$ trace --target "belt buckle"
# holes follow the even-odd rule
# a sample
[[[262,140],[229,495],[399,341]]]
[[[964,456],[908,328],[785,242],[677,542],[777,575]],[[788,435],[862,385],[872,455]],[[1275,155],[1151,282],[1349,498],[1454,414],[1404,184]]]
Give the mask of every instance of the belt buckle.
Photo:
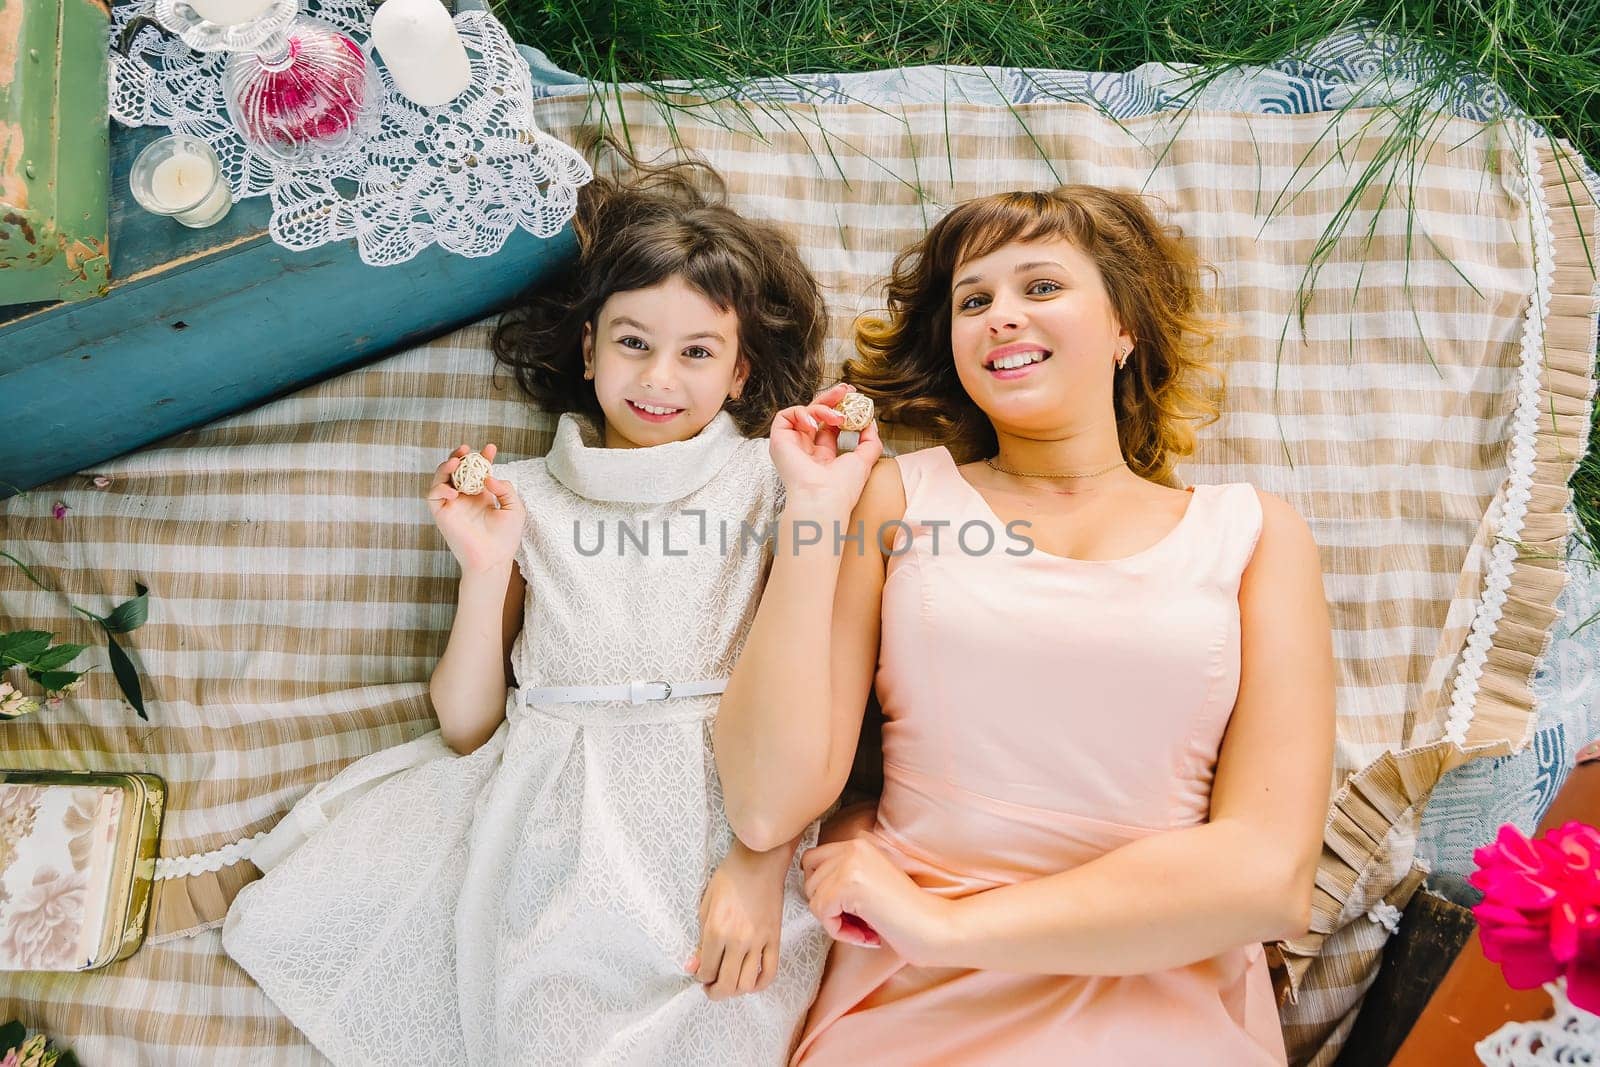
[[[662,679],[642,682],[630,683],[630,703],[637,705],[649,701],[670,699],[672,694],[672,684]],[[658,686],[662,688],[661,695],[646,695],[641,691],[648,686]]]

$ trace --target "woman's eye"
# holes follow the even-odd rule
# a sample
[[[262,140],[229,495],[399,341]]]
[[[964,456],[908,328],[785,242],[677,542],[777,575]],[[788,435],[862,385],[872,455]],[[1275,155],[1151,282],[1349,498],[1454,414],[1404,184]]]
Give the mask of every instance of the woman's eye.
[[[1043,295],[1060,290],[1064,287],[1054,281],[1044,280],[1034,282],[1030,285],[1028,290],[1029,294],[1038,295]]]
[[[619,339],[617,343],[625,347],[641,350],[645,349],[647,346],[643,340],[635,336],[629,335]]]
[[[684,354],[694,359],[703,359],[712,358],[713,354],[706,348],[699,346],[694,346],[685,350]]]
[[[973,294],[963,299],[958,305],[958,310],[971,310],[982,306],[987,302],[987,298],[980,294]]]

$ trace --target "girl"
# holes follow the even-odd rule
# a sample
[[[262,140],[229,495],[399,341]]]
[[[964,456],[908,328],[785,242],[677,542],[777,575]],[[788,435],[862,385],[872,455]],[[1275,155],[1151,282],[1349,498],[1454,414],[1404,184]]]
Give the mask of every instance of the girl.
[[[753,849],[772,848],[825,809],[844,784],[873,681],[883,710],[883,791],[876,809],[803,858],[810,905],[838,940],[795,1061],[802,1064],[1104,1063],[1281,1064],[1286,1056],[1261,943],[1306,930],[1331,776],[1334,696],[1331,635],[1315,546],[1306,525],[1284,502],[1242,483],[1172,487],[1174,461],[1194,448],[1193,420],[1217,413],[1204,382],[1197,260],[1135,194],[1078,186],[981,198],[956,207],[895,264],[887,321],[864,322],[847,376],[896,417],[948,443],[876,463],[876,443],[837,456],[831,427],[816,432],[790,411],[773,424],[772,453],[788,489],[784,520],[864,527],[866,552],[781,554],[716,722],[716,751],[734,828]],[[762,771],[781,756],[791,770],[779,781]]]
[[[793,856],[814,828],[759,854],[731,839],[708,742],[710,720],[745,633],[770,556],[753,536],[781,509],[781,487],[759,434],[785,405],[804,404],[818,384],[825,311],[818,288],[791,244],[774,228],[744,219],[696,187],[694,166],[652,170],[628,187],[600,179],[583,190],[576,219],[581,259],[565,289],[540,293],[496,330],[495,349],[536,404],[562,413],[547,456],[498,465],[482,496],[461,495],[450,482],[466,444],[438,466],[426,501],[462,571],[455,624],[429,687],[440,731],[357,762],[298,804],[253,857],[267,874],[240,894],[224,925],[225,948],[326,1055],[342,1064],[654,1064],[663,1062],[782,1064],[819,979],[828,938],[806,909]]]

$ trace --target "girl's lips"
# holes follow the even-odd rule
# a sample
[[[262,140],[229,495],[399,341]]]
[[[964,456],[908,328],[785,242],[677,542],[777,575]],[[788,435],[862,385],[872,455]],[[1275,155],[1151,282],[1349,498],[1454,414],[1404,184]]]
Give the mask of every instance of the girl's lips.
[[[646,411],[631,401],[626,401],[631,412],[637,417],[645,421],[653,423],[665,423],[682,414],[684,409],[679,409],[665,415],[657,414]]]

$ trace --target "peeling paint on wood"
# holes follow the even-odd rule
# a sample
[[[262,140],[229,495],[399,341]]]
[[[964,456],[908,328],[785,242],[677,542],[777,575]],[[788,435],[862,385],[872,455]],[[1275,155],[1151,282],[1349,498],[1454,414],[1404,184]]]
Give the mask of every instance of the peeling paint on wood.
[[[37,238],[30,219],[24,214],[13,211],[7,211],[0,215],[0,223],[13,228],[21,237],[24,243],[31,245],[37,245]],[[4,237],[4,233],[0,233],[0,237]]]
[[[7,89],[15,79],[20,49],[23,9],[23,0],[0,0],[0,90]]]
[[[0,203],[19,209],[26,209],[29,204],[28,186],[22,171],[24,139],[20,123],[0,120]]]
[[[62,300],[86,299],[105,295],[109,290],[110,261],[106,242],[92,238],[72,240],[66,244],[65,255],[70,278],[61,290]]]
[[[0,305],[53,300],[78,300],[104,294],[109,282],[108,230],[109,152],[106,39],[109,32],[109,9],[104,0],[0,0],[0,57],[0,101],[0,268]]]
[[[72,240],[66,244],[65,250],[69,269],[76,277],[87,279],[88,266],[91,261],[105,257],[107,253],[105,242],[91,238],[87,240]]]

